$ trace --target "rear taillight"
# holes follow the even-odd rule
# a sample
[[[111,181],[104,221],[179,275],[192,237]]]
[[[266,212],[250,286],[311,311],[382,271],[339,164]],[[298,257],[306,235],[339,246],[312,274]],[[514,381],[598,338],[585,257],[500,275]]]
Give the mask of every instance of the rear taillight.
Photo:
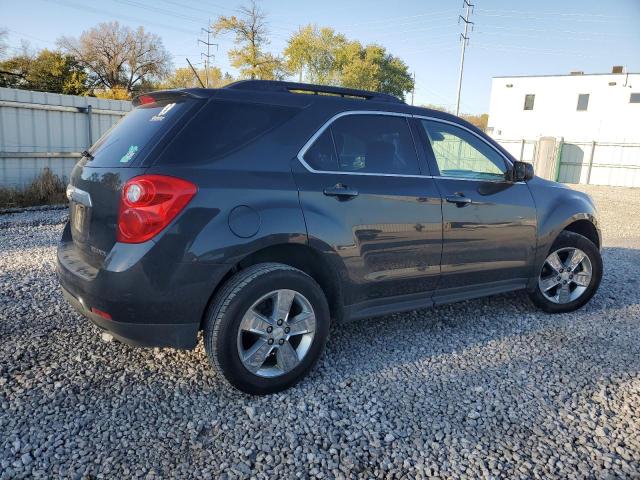
[[[117,241],[127,243],[141,243],[153,237],[166,227],[189,202],[193,197],[197,190],[196,186],[188,181],[172,177],[159,175],[144,175],[130,179],[123,187],[120,203],[118,222]]]

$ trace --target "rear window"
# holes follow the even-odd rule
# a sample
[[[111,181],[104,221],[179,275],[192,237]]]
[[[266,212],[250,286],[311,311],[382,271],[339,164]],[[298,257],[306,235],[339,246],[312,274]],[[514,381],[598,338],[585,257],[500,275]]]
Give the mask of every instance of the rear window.
[[[273,105],[223,101],[210,101],[172,142],[159,160],[163,164],[171,164],[187,162],[194,163],[204,162],[225,156],[255,140],[259,137],[293,117],[300,109]]]
[[[89,153],[94,157],[87,166],[96,167],[128,167],[141,158],[146,152],[146,147],[151,147],[170,126],[174,124],[187,108],[187,101],[179,96],[168,100],[164,100],[149,104],[141,105],[135,108],[108,131],[92,146]]]

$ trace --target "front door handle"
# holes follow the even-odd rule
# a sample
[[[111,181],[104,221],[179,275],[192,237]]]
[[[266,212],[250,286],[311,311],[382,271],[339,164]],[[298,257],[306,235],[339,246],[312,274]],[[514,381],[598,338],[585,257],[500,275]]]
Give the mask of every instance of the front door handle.
[[[340,200],[347,200],[355,197],[358,195],[358,191],[343,184],[339,183],[331,187],[328,187],[323,190],[324,195],[337,197]]]
[[[447,202],[456,204],[458,207],[462,207],[466,205],[471,204],[472,202],[471,198],[465,196],[461,193],[456,193],[458,194],[446,196],[445,199]]]

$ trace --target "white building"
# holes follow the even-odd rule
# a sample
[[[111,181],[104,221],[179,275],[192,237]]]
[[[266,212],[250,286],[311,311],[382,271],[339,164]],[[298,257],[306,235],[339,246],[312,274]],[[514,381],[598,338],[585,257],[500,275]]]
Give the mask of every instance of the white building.
[[[640,143],[640,73],[623,73],[621,67],[615,67],[612,71],[621,73],[599,74],[584,74],[580,72],[563,75],[493,77],[488,124],[490,133],[495,139],[514,140],[535,140],[541,137],[562,137],[567,141],[579,142]]]

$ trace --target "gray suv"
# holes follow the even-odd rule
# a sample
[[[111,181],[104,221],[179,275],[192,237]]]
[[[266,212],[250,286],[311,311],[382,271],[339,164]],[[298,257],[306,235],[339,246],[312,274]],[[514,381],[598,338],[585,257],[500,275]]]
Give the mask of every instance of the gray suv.
[[[87,152],[73,170],[68,190],[71,212],[58,249],[58,273],[65,296],[78,311],[122,342],[147,346],[194,348],[201,329],[208,358],[237,389],[260,395],[285,389],[300,380],[321,356],[331,323],[377,316],[522,289],[538,307],[551,313],[572,311],[584,305],[594,294],[602,277],[601,242],[594,204],[587,195],[534,176],[532,165],[514,160],[501,146],[472,125],[450,114],[410,106],[392,96],[359,90],[274,81],[242,81],[220,89],[195,89],[155,92],[135,98],[133,110]]]

